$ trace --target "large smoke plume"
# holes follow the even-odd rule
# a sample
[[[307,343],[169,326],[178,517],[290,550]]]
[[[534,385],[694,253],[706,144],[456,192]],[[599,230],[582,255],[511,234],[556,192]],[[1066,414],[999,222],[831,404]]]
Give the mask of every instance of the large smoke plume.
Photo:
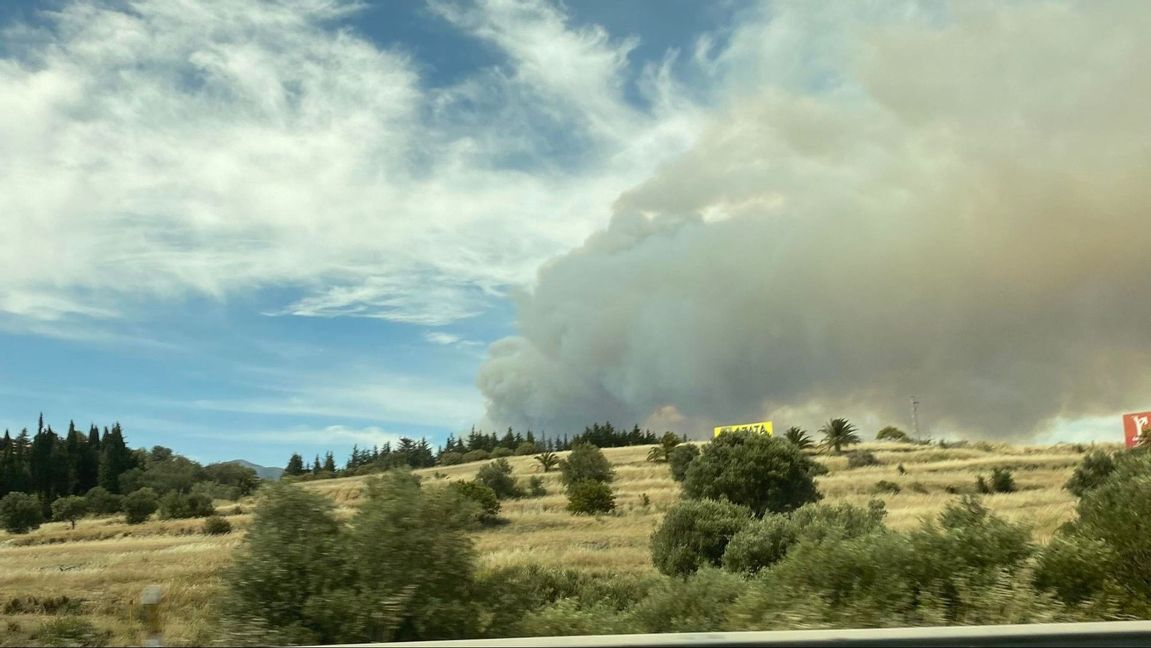
[[[693,149],[620,198],[609,227],[540,271],[536,288],[519,301],[519,335],[494,344],[478,378],[493,422],[562,432],[594,420],[645,421],[698,434],[705,425],[773,415],[778,423],[812,425],[832,414],[906,425],[909,395],[920,397],[931,431],[1023,439],[1059,419],[1101,415],[1151,404],[1151,39],[1151,13],[1145,3],[1092,3],[956,4],[946,16],[909,13],[896,20],[837,16],[827,7],[814,17],[798,5],[741,30],[714,66],[729,79],[725,104]],[[805,30],[827,30],[831,24],[843,46],[806,83],[781,44],[804,42]]]

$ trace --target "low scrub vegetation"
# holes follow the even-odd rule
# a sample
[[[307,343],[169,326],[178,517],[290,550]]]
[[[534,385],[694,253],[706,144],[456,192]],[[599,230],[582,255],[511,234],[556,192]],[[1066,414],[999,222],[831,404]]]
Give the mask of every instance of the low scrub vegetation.
[[[991,453],[974,447],[957,450],[873,443],[829,457],[802,451],[787,440],[761,437],[735,452],[714,449],[734,440],[676,444],[665,467],[647,461],[651,447],[606,451],[586,447],[568,472],[604,475],[605,464],[613,481],[590,480],[595,489],[610,496],[617,510],[594,517],[565,509],[565,494],[501,499],[475,477],[485,465],[427,468],[423,483],[400,468],[376,478],[263,486],[256,499],[220,508],[230,516],[192,520],[154,516],[131,526],[117,513],[96,513],[93,503],[106,495],[119,511],[126,500],[97,491],[84,497],[91,512],[78,519],[75,531],[65,515],[21,536],[6,535],[0,556],[15,568],[0,577],[3,609],[22,616],[7,631],[12,644],[123,645],[138,641],[138,626],[123,623],[128,607],[93,614],[92,601],[49,602],[48,593],[74,595],[75,589],[36,590],[37,602],[20,590],[20,573],[32,570],[71,584],[106,563],[115,573],[175,583],[213,583],[225,565],[222,588],[173,587],[164,643],[175,645],[303,643],[528,636],[579,633],[703,632],[835,627],[1049,622],[1151,617],[1151,567],[1146,556],[1150,462],[1139,450],[1081,455],[1062,449],[1022,449]],[[749,496],[735,476],[758,473],[771,457],[770,475],[800,475],[812,479],[813,496],[788,507],[759,491]],[[562,488],[562,474],[545,474],[535,455],[509,458],[511,481],[525,491],[565,489],[569,505],[583,480]],[[693,496],[669,478],[678,453],[693,453],[685,474],[698,462],[731,487]],[[991,483],[994,467],[1006,468],[1026,487],[1009,496],[979,496],[976,475]],[[136,601],[140,585],[107,579],[100,589],[125,601]],[[877,454],[880,466],[861,471],[846,468],[852,452]],[[107,538],[107,553],[88,555],[94,543],[73,541]],[[883,482],[902,488],[897,497],[885,486],[867,503],[868,492]],[[208,530],[222,523],[233,527],[232,534]],[[965,496],[946,495],[948,485]]]

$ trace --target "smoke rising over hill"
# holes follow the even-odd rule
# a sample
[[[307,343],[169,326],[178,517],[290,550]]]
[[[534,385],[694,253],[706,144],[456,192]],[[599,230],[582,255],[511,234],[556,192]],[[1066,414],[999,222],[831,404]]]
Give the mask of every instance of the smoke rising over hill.
[[[478,378],[493,423],[557,430],[598,420],[649,421],[690,432],[715,422],[774,415],[780,423],[810,425],[833,413],[906,423],[909,394],[929,402],[933,426],[979,436],[1024,438],[1059,418],[1101,415],[1148,404],[1151,394],[1151,95],[1151,14],[1142,3],[955,5],[947,15],[863,15],[844,4],[810,12],[797,3],[736,32],[728,49],[710,62],[725,90],[710,127],[689,151],[619,198],[611,224],[579,248],[543,267],[534,290],[519,300],[519,335],[494,344]],[[848,46],[813,58],[787,48],[837,29]]]

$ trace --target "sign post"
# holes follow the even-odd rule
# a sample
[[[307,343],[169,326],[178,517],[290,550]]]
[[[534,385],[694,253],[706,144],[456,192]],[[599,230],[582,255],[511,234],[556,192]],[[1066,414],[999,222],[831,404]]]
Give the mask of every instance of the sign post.
[[[1145,430],[1151,429],[1151,412],[1134,413],[1123,415],[1125,444],[1127,448],[1131,448],[1135,447],[1139,439],[1140,434]]]
[[[145,627],[146,636],[144,646],[161,646],[161,622],[159,608],[161,597],[161,591],[159,585],[149,585],[143,591],[141,598],[141,614]]]

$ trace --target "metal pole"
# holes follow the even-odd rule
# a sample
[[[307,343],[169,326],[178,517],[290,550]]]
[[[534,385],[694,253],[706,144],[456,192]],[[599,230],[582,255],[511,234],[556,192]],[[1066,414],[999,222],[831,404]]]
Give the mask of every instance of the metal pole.
[[[919,401],[913,396],[911,396],[913,430],[917,441],[922,442],[922,438],[920,432],[918,418],[918,409]]]

